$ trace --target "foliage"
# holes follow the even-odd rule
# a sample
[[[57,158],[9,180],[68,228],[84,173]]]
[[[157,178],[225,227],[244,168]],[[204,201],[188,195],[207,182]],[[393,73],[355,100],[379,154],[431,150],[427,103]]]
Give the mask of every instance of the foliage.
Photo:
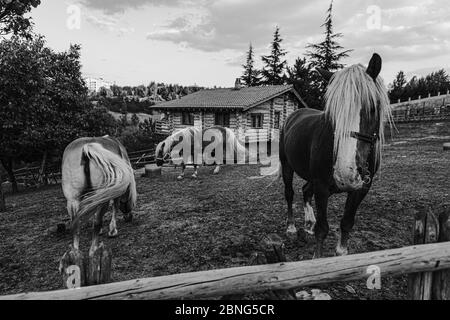
[[[419,98],[419,96],[423,98],[427,97],[430,93],[433,97],[439,93],[446,93],[450,88],[450,77],[444,69],[442,69],[435,72],[433,72],[424,77],[414,77],[408,82],[403,71],[399,72],[390,87],[390,93],[389,91],[390,98],[393,103],[397,102],[399,99],[404,101],[410,98],[414,100]]]
[[[287,83],[293,84],[296,90],[300,93],[302,98],[309,107],[317,109],[322,109],[322,96],[320,87],[318,85],[318,74],[314,72],[311,64],[307,62],[307,58],[297,58],[293,66],[287,68]]]
[[[6,35],[13,34],[29,38],[30,36],[32,24],[31,19],[23,16],[32,10],[32,8],[36,8],[42,2],[39,0],[0,0],[0,36],[4,36]]]
[[[343,37],[342,33],[333,33],[333,23],[332,16],[333,2],[332,0],[327,12],[327,16],[325,22],[321,27],[325,27],[325,40],[317,44],[310,44],[306,47],[310,49],[307,54],[313,66],[318,67],[330,71],[335,71],[343,68],[345,66],[338,61],[349,56],[349,53],[354,50],[342,50],[344,49],[337,41],[337,39]]]
[[[247,57],[246,64],[242,66],[245,69],[241,78],[243,82],[247,87],[251,87],[260,85],[261,83],[261,71],[257,70],[254,65],[254,56],[252,44],[250,44],[249,49],[247,53]]]
[[[262,56],[262,60],[265,66],[262,71],[263,80],[263,84],[270,85],[280,85],[284,84],[284,74],[287,62],[284,58],[287,52],[281,48],[281,44],[283,40],[280,35],[280,28],[277,26],[275,30],[274,35],[273,41],[271,45],[271,54],[266,56]]]
[[[73,44],[67,52],[55,52],[45,46],[45,41],[43,37],[35,36],[30,41],[14,36],[10,39],[0,42],[0,154],[3,159],[13,160],[17,159],[34,160],[47,151],[59,154],[69,142],[81,136],[102,135],[115,132],[115,120],[102,108],[94,108],[87,98],[87,89],[81,75],[80,52],[80,47]]]

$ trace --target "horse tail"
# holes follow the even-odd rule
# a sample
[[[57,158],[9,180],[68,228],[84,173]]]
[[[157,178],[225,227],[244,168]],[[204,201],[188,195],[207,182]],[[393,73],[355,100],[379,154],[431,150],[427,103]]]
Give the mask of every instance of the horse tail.
[[[76,222],[83,218],[89,218],[94,214],[97,207],[108,204],[110,200],[118,198],[128,192],[130,207],[134,208],[137,196],[133,170],[127,161],[120,156],[106,149],[100,143],[89,143],[82,147],[83,157],[89,160],[84,164],[88,166],[92,160],[103,174],[103,183],[86,194],[80,203],[80,210],[72,223]]]

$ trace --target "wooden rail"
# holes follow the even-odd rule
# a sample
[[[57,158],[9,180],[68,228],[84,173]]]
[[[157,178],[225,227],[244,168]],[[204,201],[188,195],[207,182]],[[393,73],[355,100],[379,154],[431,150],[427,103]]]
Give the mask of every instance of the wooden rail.
[[[450,268],[450,243],[436,243],[361,254],[297,262],[292,262],[206,271],[133,280],[69,290],[38,293],[29,293],[0,297],[0,300],[18,300],[35,299],[46,300],[50,299],[69,300],[98,299],[190,299],[207,298],[237,294],[262,292],[270,290],[288,290],[308,286],[329,283],[360,280],[368,279],[368,267],[375,266],[379,267],[381,272],[381,279],[387,276],[393,276],[419,272],[441,270]]]

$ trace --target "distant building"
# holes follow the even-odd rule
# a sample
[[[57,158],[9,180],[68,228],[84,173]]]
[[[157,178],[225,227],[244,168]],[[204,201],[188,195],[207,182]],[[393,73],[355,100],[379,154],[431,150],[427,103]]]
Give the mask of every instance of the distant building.
[[[203,90],[186,96],[180,99],[157,104],[151,108],[162,115],[161,119],[156,123],[157,131],[164,134],[170,134],[175,130],[191,126],[196,126],[205,129],[216,125],[231,128],[242,141],[252,141],[273,140],[272,134],[278,134],[286,119],[290,114],[299,108],[307,107],[297,91],[290,85],[251,87],[242,88],[237,82],[235,88]]]
[[[104,78],[98,78],[88,77],[84,79],[88,88],[89,92],[99,92],[102,87],[107,88],[105,89],[110,89],[113,84],[113,83],[110,82],[103,79]]]

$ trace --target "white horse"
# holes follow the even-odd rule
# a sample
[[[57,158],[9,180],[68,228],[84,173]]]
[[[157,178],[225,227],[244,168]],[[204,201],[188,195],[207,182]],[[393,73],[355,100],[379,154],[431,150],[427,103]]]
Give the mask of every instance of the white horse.
[[[112,217],[109,227],[109,237],[117,237],[116,215],[119,209],[124,213],[125,221],[132,221],[132,211],[135,207],[137,195],[134,174],[126,150],[120,142],[109,136],[92,138],[81,138],[74,141],[67,146],[63,155],[62,170],[62,188],[67,201],[67,209],[72,221],[73,245],[74,249],[79,250],[80,219],[94,216],[93,237],[90,252],[94,252],[98,247],[98,239],[102,226],[103,215],[107,212],[110,202],[113,201],[113,208]]]
[[[156,163],[159,167],[166,163],[171,161],[180,165],[182,170],[178,180],[184,179],[185,171],[187,163],[193,163],[194,167],[194,172],[192,178],[198,178],[198,165],[205,164],[215,165],[214,174],[220,173],[220,164],[233,163],[237,160],[244,160],[248,156],[248,152],[244,145],[243,146],[232,129],[216,126],[204,130],[196,127],[189,127],[175,131],[173,134],[158,144],[155,153]]]

